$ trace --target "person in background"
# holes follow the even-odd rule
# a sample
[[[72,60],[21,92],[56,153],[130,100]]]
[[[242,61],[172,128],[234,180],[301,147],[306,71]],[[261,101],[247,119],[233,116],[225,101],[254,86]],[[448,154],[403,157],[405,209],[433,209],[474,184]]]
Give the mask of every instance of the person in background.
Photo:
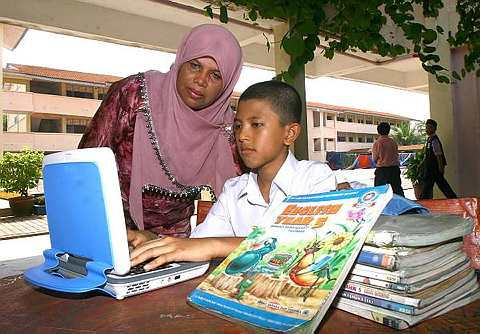
[[[367,169],[374,168],[376,167],[375,162],[369,154],[358,154],[357,156],[351,165],[344,169],[347,169],[345,170],[362,169]]]
[[[302,111],[302,102],[296,90],[288,84],[278,81],[267,81],[252,85],[244,91],[240,98],[233,126],[237,145],[241,159],[251,171],[226,182],[218,201],[213,205],[204,222],[196,227],[189,239],[166,237],[149,241],[138,245],[131,254],[132,266],[148,260],[154,259],[144,266],[145,270],[151,270],[167,262],[178,261],[201,261],[226,256],[239,245],[242,240],[249,234],[253,226],[268,222],[262,218],[269,215],[287,196],[331,191],[336,189],[336,178],[328,165],[318,161],[298,161],[289,150],[289,146],[293,144],[300,132],[300,118]]]
[[[401,196],[405,196],[402,188],[400,175],[398,147],[395,141],[389,137],[390,129],[389,123],[381,122],[377,127],[377,131],[379,135],[372,148],[372,158],[376,165],[374,184],[376,186],[390,184],[394,193]]]
[[[188,237],[191,231],[190,220],[194,210],[193,201],[185,202],[166,197],[157,197],[143,193],[144,187],[149,184],[179,193],[189,186],[210,185],[218,196],[226,180],[241,173],[232,132],[234,114],[230,107],[230,98],[242,68],[242,53],[238,42],[232,33],[219,25],[205,24],[193,28],[184,38],[177,51],[175,62],[167,73],[149,71],[128,77],[112,85],[81,140],[79,148],[107,146],[112,149],[116,157],[123,205],[128,227],[128,237],[130,242],[166,235],[182,237]]]
[[[432,119],[427,119],[425,130],[428,137],[425,146],[425,157],[423,163],[424,171],[422,187],[423,187],[420,199],[433,199],[433,185],[436,183],[444,195],[448,198],[457,198],[456,194],[452,189],[447,181],[444,177],[444,171],[447,164],[442,145],[440,140],[436,134],[437,122]]]

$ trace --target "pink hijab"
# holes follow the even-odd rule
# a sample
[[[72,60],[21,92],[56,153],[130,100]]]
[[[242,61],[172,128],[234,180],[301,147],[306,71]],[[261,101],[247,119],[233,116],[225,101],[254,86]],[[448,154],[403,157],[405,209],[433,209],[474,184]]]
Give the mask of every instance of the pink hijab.
[[[195,27],[186,35],[177,51],[175,62],[169,72],[147,71],[145,75],[150,111],[160,150],[170,171],[179,182],[184,185],[210,184],[218,196],[221,191],[224,183],[227,179],[236,175],[235,167],[228,138],[225,131],[232,124],[234,114],[230,107],[230,97],[242,69],[242,53],[238,42],[232,33],[219,25],[207,24]],[[141,187],[146,184],[153,184],[178,191],[163,171],[153,149],[147,134],[146,123],[143,113],[139,112],[135,124],[129,204],[131,216],[139,228],[144,229]],[[224,87],[213,104],[203,109],[196,111],[188,107],[180,97],[176,89],[177,74],[182,64],[188,61],[205,56],[212,57],[216,62],[222,75]]]

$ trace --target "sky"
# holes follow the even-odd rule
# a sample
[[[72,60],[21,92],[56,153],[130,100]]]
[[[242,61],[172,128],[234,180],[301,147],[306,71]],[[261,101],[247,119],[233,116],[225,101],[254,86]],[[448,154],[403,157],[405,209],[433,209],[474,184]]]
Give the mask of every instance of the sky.
[[[151,50],[108,43],[29,29],[17,48],[12,51],[3,48],[2,62],[3,68],[8,63],[13,63],[48,67],[67,70],[93,73],[114,75],[122,77],[147,70],[154,69],[164,72],[168,70],[175,58],[174,54]],[[306,79],[306,89],[307,101],[394,114],[425,121],[429,116],[429,101],[428,94],[419,93],[349,80],[345,80],[327,77],[323,77],[315,79]],[[271,79],[274,75],[273,71],[265,70],[244,66],[239,80],[234,91],[241,92],[250,85],[254,83]]]

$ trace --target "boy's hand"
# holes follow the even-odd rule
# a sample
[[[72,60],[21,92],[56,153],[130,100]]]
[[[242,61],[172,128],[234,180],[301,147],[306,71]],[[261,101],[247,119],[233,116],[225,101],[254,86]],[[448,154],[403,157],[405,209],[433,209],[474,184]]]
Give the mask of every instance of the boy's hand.
[[[147,231],[133,230],[127,229],[127,239],[130,246],[136,247],[148,241],[156,239],[157,237],[154,233]]]
[[[168,262],[183,261],[207,261],[215,256],[211,253],[213,245],[211,238],[190,239],[167,237],[162,237],[164,238],[148,241],[135,248],[130,254],[131,266],[134,266],[153,258],[156,258],[143,267],[148,271],[156,268]]]
[[[352,189],[349,183],[347,182],[342,182],[337,184],[336,190],[345,190]]]

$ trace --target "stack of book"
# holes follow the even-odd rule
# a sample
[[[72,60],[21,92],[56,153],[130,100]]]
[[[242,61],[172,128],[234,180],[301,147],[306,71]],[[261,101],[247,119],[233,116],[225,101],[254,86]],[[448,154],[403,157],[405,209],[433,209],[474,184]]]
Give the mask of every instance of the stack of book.
[[[475,273],[462,249],[462,237],[470,233],[473,227],[473,221],[453,215],[435,215],[431,216],[411,215],[402,216],[381,216],[367,237],[366,242],[347,279],[338,294],[335,306],[340,309],[397,329],[405,329],[425,319],[432,318],[480,298],[480,289]]]

